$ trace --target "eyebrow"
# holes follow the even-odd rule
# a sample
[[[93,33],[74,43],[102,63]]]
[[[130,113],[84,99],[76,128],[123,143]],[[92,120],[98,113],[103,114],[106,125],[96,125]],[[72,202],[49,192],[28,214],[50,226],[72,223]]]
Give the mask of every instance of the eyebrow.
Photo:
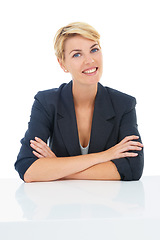
[[[74,51],[78,51],[79,52],[83,50],[80,49],[76,49],[72,50],[69,54],[70,54]],[[97,45],[99,46],[99,44],[97,43],[93,45],[89,48],[91,49]]]

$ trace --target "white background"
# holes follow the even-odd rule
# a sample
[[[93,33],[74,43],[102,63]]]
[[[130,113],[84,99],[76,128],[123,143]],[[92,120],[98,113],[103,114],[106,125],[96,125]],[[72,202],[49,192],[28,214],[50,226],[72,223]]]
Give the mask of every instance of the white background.
[[[52,0],[1,0],[0,5],[0,102],[0,144],[1,148],[0,165],[0,178],[17,178],[18,174],[14,169],[14,165],[20,146],[20,139],[23,137],[28,125],[31,107],[33,103],[35,94],[40,90],[58,87],[61,83],[71,81],[71,75],[65,74],[60,68],[54,55],[53,42],[54,35],[59,28],[73,21],[83,21],[89,23],[99,31],[101,35],[101,43],[104,59],[104,72],[101,81],[103,85],[108,86],[129,94],[135,96],[137,100],[137,113],[139,129],[145,148],[145,162],[144,175],[160,175],[159,141],[160,135],[159,119],[160,111],[159,83],[160,77],[160,0],[107,0],[89,1],[83,0],[79,1],[69,0],[56,1]]]

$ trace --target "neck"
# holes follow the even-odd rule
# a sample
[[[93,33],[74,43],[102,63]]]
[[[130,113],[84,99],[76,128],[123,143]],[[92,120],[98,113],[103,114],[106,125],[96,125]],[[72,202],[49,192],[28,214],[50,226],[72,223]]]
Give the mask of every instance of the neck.
[[[97,83],[92,85],[87,86],[85,85],[75,84],[75,83],[73,80],[72,91],[73,95],[74,103],[76,107],[89,107],[94,106],[94,104],[97,92],[98,85]]]

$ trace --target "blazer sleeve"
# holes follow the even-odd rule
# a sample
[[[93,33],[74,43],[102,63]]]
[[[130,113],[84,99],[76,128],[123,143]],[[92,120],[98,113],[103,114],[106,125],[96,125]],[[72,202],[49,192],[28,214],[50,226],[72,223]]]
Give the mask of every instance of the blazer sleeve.
[[[28,129],[25,134],[24,138],[21,141],[21,148],[17,158],[17,161],[15,163],[15,168],[18,172],[22,180],[24,180],[24,175],[26,171],[38,158],[32,153],[33,149],[30,146],[30,140],[36,138],[34,137],[38,137],[45,141],[46,143],[51,134],[51,117],[48,110],[47,109],[47,105],[45,102],[45,98],[43,93],[39,92],[35,97],[35,99],[31,112],[30,120],[28,124]]]
[[[116,159],[112,161],[116,166],[118,170],[121,177],[121,180],[128,181],[135,180],[139,180],[142,175],[144,164],[144,156],[143,149],[140,151],[133,151],[138,153],[138,156],[136,157],[130,157],[118,159]],[[140,136],[138,137],[140,138],[136,141],[142,142],[138,129],[136,113],[135,107],[136,103],[136,102],[135,98],[134,100],[132,99],[131,109],[129,111],[125,112],[123,116],[122,117],[119,130],[119,137],[118,142],[119,142],[127,136],[134,135]]]

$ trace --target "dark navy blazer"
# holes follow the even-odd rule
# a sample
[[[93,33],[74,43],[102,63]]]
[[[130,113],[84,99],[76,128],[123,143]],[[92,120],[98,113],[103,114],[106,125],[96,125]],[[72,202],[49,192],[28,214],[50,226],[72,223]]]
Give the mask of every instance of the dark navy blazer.
[[[63,84],[58,88],[39,92],[35,97],[35,100],[32,109],[30,119],[27,130],[24,137],[21,141],[22,145],[15,164],[15,167],[20,176],[23,180],[26,171],[37,158],[32,153],[33,150],[30,146],[30,140],[35,138],[37,136],[47,143],[48,139],[50,147],[57,157],[76,156],[81,154],[79,142],[76,118],[72,92],[72,81],[67,84]],[[108,149],[121,141],[125,137],[131,135],[139,135],[137,127],[136,110],[135,112],[136,99],[130,96],[113,89],[106,87],[104,87],[98,82],[98,89],[96,97],[91,131],[91,135],[89,149],[89,153],[97,153]],[[122,180],[139,180],[142,174],[144,162],[143,150],[138,151],[138,157],[116,159],[112,161],[116,166]],[[138,141],[142,141],[140,137]]]

